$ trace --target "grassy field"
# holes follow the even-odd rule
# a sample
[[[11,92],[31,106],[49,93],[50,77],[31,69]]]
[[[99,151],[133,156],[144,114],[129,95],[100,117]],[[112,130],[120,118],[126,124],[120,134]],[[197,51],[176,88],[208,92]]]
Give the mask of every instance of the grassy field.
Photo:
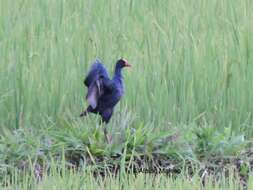
[[[228,164],[230,168],[236,165],[240,175],[248,175],[253,133],[253,53],[253,0],[216,0],[208,1],[196,0],[192,1],[168,0],[147,1],[87,0],[0,0],[0,166],[1,180],[11,179],[15,169],[22,171],[32,167],[36,174],[38,166],[49,176],[52,161],[57,162],[64,159],[66,167],[93,167],[92,171],[117,170],[122,178],[126,169],[149,170],[160,168],[179,174],[192,167],[196,168],[194,175],[210,167],[212,172]],[[132,69],[123,71],[126,92],[111,121],[107,127],[113,138],[112,144],[106,144],[97,116],[90,116],[80,120],[79,115],[86,105],[83,79],[94,59],[100,57],[112,74],[116,60],[122,57],[126,58],[132,65]],[[203,179],[185,182],[186,176],[181,175],[178,179],[166,181],[164,176],[154,180],[163,180],[162,184],[180,189],[192,183],[197,184]],[[57,175],[46,180],[37,187],[43,189],[52,183],[61,186],[66,178]],[[124,183],[131,189],[137,184],[143,185],[144,174]],[[70,173],[72,179],[76,179],[80,183],[84,183],[78,173]],[[102,185],[90,178],[89,184],[95,189]],[[111,184],[125,184],[114,179],[108,179]],[[225,188],[224,184],[217,182],[217,188]],[[25,180],[32,177],[24,173]],[[22,183],[28,186],[29,180]],[[238,159],[243,163],[238,166]]]
[[[54,190],[65,189],[70,190],[75,189],[86,190],[84,189],[110,190],[127,189],[131,190],[140,189],[150,190],[157,189],[165,190],[169,189],[184,190],[192,190],[201,189],[201,181],[200,177],[196,176],[189,178],[183,175],[175,179],[171,178],[167,176],[163,175],[156,176],[148,174],[139,174],[135,176],[131,175],[121,178],[109,175],[104,178],[98,177],[96,179],[88,173],[78,173],[67,170],[60,175],[54,168],[50,175],[45,175],[43,181],[37,181],[29,175],[23,176],[22,183],[19,182],[20,178],[17,174],[13,177],[13,181],[12,185],[6,187],[4,190],[13,189],[32,189],[39,190],[50,189]],[[206,181],[204,190],[216,190],[220,189],[227,190],[243,190],[242,186],[236,178],[230,177],[229,178],[221,177],[221,179],[217,181],[212,177]],[[253,176],[249,176],[248,186],[251,190],[253,186]]]

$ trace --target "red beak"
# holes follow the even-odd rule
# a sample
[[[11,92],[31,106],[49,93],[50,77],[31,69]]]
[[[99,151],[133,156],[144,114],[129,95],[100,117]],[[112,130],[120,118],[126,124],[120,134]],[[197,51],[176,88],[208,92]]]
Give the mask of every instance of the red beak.
[[[127,62],[125,62],[125,67],[131,67],[131,65]]]

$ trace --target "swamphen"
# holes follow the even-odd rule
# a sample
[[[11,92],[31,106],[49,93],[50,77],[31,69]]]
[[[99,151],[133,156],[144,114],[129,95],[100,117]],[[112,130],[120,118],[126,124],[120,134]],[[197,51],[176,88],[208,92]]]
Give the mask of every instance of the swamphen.
[[[120,100],[124,93],[122,70],[125,67],[130,67],[131,65],[124,59],[119,59],[116,63],[114,75],[112,79],[110,79],[107,70],[98,58],[92,65],[90,70],[87,76],[85,77],[84,82],[85,85],[88,89],[86,99],[89,105],[85,111],[80,114],[80,117],[85,116],[89,113],[99,114],[101,116],[103,123],[108,123],[112,115],[115,106]],[[107,131],[104,127],[104,133],[107,140],[108,141]]]

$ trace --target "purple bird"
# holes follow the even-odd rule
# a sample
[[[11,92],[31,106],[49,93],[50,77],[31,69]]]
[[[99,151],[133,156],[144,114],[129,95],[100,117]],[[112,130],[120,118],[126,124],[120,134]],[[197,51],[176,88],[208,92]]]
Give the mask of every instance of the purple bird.
[[[108,123],[112,115],[115,106],[120,100],[124,93],[122,70],[125,67],[132,67],[125,59],[119,59],[116,63],[114,75],[112,79],[110,79],[107,70],[98,58],[92,65],[90,70],[87,76],[85,77],[84,82],[85,85],[88,89],[86,99],[89,105],[85,111],[80,114],[80,117],[85,116],[89,113],[99,114],[101,116],[103,123]],[[105,127],[104,132],[108,142],[107,132]]]

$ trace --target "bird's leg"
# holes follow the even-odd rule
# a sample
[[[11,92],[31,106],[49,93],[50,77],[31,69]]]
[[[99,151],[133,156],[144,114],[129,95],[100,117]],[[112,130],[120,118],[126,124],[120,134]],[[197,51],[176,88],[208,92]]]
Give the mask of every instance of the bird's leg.
[[[107,144],[111,144],[112,140],[112,138],[108,133],[106,124],[108,124],[103,120],[99,121],[102,122],[100,124],[102,125],[104,134],[104,137],[107,143]]]
[[[107,126],[106,124],[108,124],[112,114],[112,109],[106,109],[108,110],[104,110],[100,115],[101,115],[102,119],[101,121],[105,124],[104,126],[104,135],[106,140],[108,144],[111,144],[112,140],[112,138],[109,134],[108,136],[107,130]]]
[[[107,129],[107,128],[108,127],[104,126],[104,135],[107,143],[110,144],[112,143],[112,136],[108,134]]]
[[[104,126],[104,130],[103,128],[105,138],[108,144],[112,143],[111,142],[111,139],[108,135],[107,128],[108,127]]]

